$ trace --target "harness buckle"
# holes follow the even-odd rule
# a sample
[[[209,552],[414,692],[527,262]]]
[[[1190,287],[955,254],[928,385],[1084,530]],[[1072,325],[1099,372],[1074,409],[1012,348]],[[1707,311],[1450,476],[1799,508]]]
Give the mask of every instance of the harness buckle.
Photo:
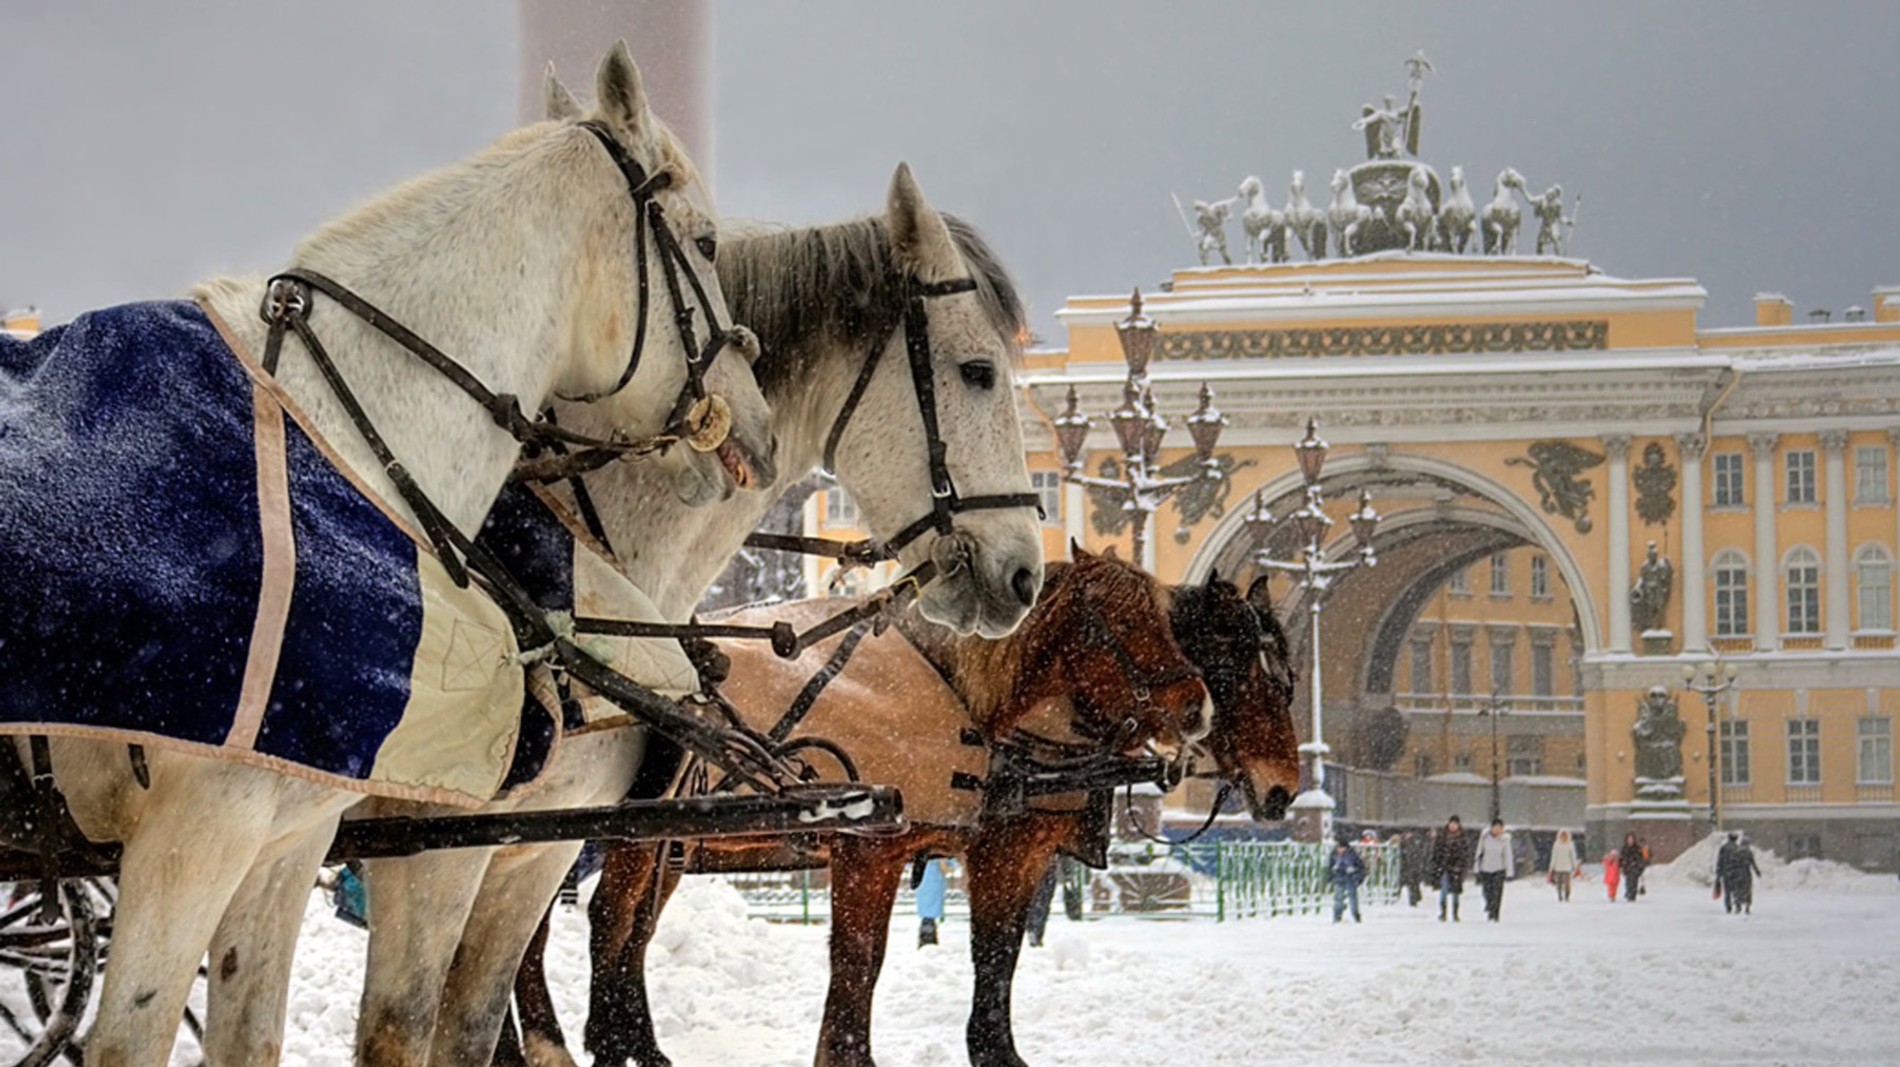
[[[279,323],[305,318],[311,307],[310,291],[308,286],[300,280],[286,277],[276,277],[269,282],[262,311],[265,320],[272,323]]]

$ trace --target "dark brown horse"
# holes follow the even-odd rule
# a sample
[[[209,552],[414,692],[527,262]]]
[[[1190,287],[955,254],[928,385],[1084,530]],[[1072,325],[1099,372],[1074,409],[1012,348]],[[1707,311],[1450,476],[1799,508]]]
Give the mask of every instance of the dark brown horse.
[[[832,979],[816,1058],[819,1064],[870,1064],[869,1027],[872,993],[882,963],[892,906],[905,865],[920,854],[964,856],[971,907],[977,990],[968,1033],[973,1064],[1020,1065],[1010,1032],[1010,989],[1031,898],[1055,854],[1098,855],[1105,827],[1079,794],[1036,801],[1033,810],[957,824],[917,824],[898,838],[826,837],[796,856],[775,842],[735,851],[689,853],[695,869],[742,870],[832,865]],[[1200,748],[1238,786],[1258,817],[1279,819],[1297,781],[1297,745],[1288,711],[1291,688],[1283,636],[1269,611],[1257,611],[1232,585],[1217,580],[1173,590],[1166,623],[1184,653],[1200,667],[1215,703],[1213,731]],[[610,855],[592,906],[594,982],[585,1040],[597,1063],[631,1063],[652,1067],[669,1063],[655,1043],[644,986],[644,951],[678,874],[663,863],[665,849],[629,848]],[[1050,676],[1077,690],[1081,686],[1055,669],[1016,671],[1006,691],[996,688],[993,664],[1013,660],[1028,668],[1050,654],[1081,657],[1103,642],[1085,630],[1064,632],[1038,609],[1011,640],[996,642],[952,638],[932,629],[908,626],[906,637],[940,669],[979,722],[1001,725],[998,713],[1013,708],[1042,734],[1065,733],[1051,715],[1081,724],[1112,720],[1096,695],[1050,700]],[[562,1043],[539,968],[539,951],[532,951],[517,986],[528,1048],[539,1050]],[[891,674],[889,657],[863,673],[870,688],[850,698],[858,715],[867,707],[864,696],[916,712],[918,691]],[[935,737],[915,730],[903,738],[909,748],[956,752],[960,741],[939,728]],[[1069,572],[1053,568],[1043,597],[1055,596],[1074,572],[1109,565],[1092,558]],[[910,797],[914,784],[933,791],[935,779],[897,782]]]

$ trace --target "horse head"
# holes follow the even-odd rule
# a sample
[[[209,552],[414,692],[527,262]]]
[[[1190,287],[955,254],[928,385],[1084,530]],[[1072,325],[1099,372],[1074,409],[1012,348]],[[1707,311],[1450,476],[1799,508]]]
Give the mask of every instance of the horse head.
[[[1221,778],[1238,785],[1256,819],[1281,820],[1300,781],[1298,742],[1292,715],[1294,675],[1287,638],[1271,608],[1265,578],[1257,579],[1244,598],[1236,587],[1214,575],[1205,585],[1181,585],[1174,590],[1172,627],[1185,654],[1200,668],[1214,702],[1213,727],[1199,749],[1212,759]]]
[[[682,501],[697,505],[728,497],[737,488],[764,488],[776,479],[771,413],[748,365],[759,353],[749,331],[732,327],[713,262],[717,249],[717,217],[698,171],[671,130],[651,111],[639,71],[623,42],[616,43],[597,68],[595,104],[585,109],[548,69],[545,90],[549,121],[521,132],[547,138],[552,166],[543,188],[550,198],[572,202],[597,198],[601,206],[582,238],[583,255],[561,284],[576,297],[572,316],[558,324],[559,335],[577,359],[556,387],[562,424],[594,436],[634,432],[634,428],[672,426],[686,440],[656,459]],[[688,367],[703,360],[700,381],[691,382]]]

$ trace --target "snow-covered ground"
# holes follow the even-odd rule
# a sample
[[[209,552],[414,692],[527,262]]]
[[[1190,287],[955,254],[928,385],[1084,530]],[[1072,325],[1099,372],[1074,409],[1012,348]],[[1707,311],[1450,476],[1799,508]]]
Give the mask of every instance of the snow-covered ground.
[[[1608,902],[1599,881],[1580,884],[1571,903],[1560,905],[1539,878],[1508,885],[1502,925],[1485,924],[1475,885],[1466,894],[1464,923],[1439,924],[1433,906],[1368,908],[1363,926],[1316,916],[1228,923],[1117,918],[1073,924],[1056,915],[1046,948],[1026,950],[1015,997],[1020,1049],[1037,1067],[1250,1064],[1900,1064],[1900,882],[1810,861],[1786,865],[1767,855],[1752,917],[1727,917],[1706,886],[1706,857],[1698,852],[1654,874],[1650,891],[1635,905]],[[810,1063],[825,983],[825,930],[748,920],[738,894],[719,882],[694,880],[666,914],[650,970],[661,1040],[677,1065],[797,1067]],[[877,999],[873,1045],[886,1067],[964,1064],[962,1032],[971,981],[967,926],[953,921],[940,948],[917,950],[913,918],[900,918]],[[285,1062],[293,1067],[341,1067],[348,1062],[364,935],[330,917],[327,900],[313,893],[295,975]],[[550,963],[569,1036],[577,1036],[586,990],[584,915],[559,907]]]
[[[1571,902],[1560,905],[1540,879],[1520,879],[1507,887],[1503,924],[1485,924],[1475,886],[1466,894],[1464,923],[1440,925],[1431,906],[1368,909],[1363,925],[1332,925],[1328,916],[1226,923],[1112,919],[1076,924],[1054,918],[1046,948],[1026,950],[1015,997],[1020,1050],[1037,1067],[1250,1064],[1900,1064],[1900,882],[1827,865],[1766,863],[1752,916],[1730,917],[1711,899],[1700,853],[1655,876],[1651,890],[1635,905],[1609,903],[1597,880],[1579,885]],[[661,1041],[677,1065],[809,1065],[825,986],[825,930],[748,921],[738,895],[719,882],[694,881],[667,912],[650,970]],[[914,919],[898,919],[876,1005],[873,1048],[889,1067],[965,1063],[962,1033],[971,982],[967,926],[952,923],[941,948],[915,949]],[[297,969],[287,1063],[307,1067],[347,1065],[362,935],[333,920],[314,896]],[[559,908],[550,963],[571,1037],[579,1030],[586,990],[584,916]]]

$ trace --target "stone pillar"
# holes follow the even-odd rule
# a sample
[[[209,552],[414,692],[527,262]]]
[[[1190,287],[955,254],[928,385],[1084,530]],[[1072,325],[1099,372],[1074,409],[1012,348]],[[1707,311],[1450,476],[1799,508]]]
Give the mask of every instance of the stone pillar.
[[[1632,651],[1629,593],[1631,584],[1628,456],[1632,441],[1628,434],[1613,434],[1602,438],[1608,458],[1608,487],[1606,495],[1608,514],[1608,532],[1609,634],[1607,652],[1628,654]]]
[[[1083,486],[1065,481],[1063,485],[1064,503],[1064,525],[1067,539],[1078,544],[1086,544],[1088,525],[1088,503],[1087,490]]]
[[[1755,529],[1755,586],[1753,598],[1753,622],[1756,650],[1775,651],[1778,647],[1780,609],[1778,552],[1776,532],[1778,505],[1774,472],[1774,459],[1778,438],[1776,433],[1758,432],[1748,434],[1747,439],[1753,459],[1755,488],[1753,506]]]
[[[712,181],[714,154],[712,115],[713,10],[711,0],[517,0],[520,49],[518,112],[524,125],[544,118],[543,79],[546,66],[552,60],[562,80],[586,103],[592,101],[596,66],[616,39],[626,39],[655,112],[679,136],[710,187]]]
[[[1848,433],[1844,430],[1827,430],[1819,435],[1824,455],[1824,515],[1825,521],[1823,578],[1824,644],[1827,649],[1846,649],[1849,645],[1850,615],[1850,564],[1847,527],[1848,494],[1846,472],[1846,452]]]
[[[1706,622],[1708,597],[1705,585],[1705,555],[1703,522],[1704,502],[1701,465],[1708,439],[1698,433],[1676,435],[1682,474],[1682,538],[1681,555],[1682,651],[1686,653],[1706,651],[1708,647]]]

